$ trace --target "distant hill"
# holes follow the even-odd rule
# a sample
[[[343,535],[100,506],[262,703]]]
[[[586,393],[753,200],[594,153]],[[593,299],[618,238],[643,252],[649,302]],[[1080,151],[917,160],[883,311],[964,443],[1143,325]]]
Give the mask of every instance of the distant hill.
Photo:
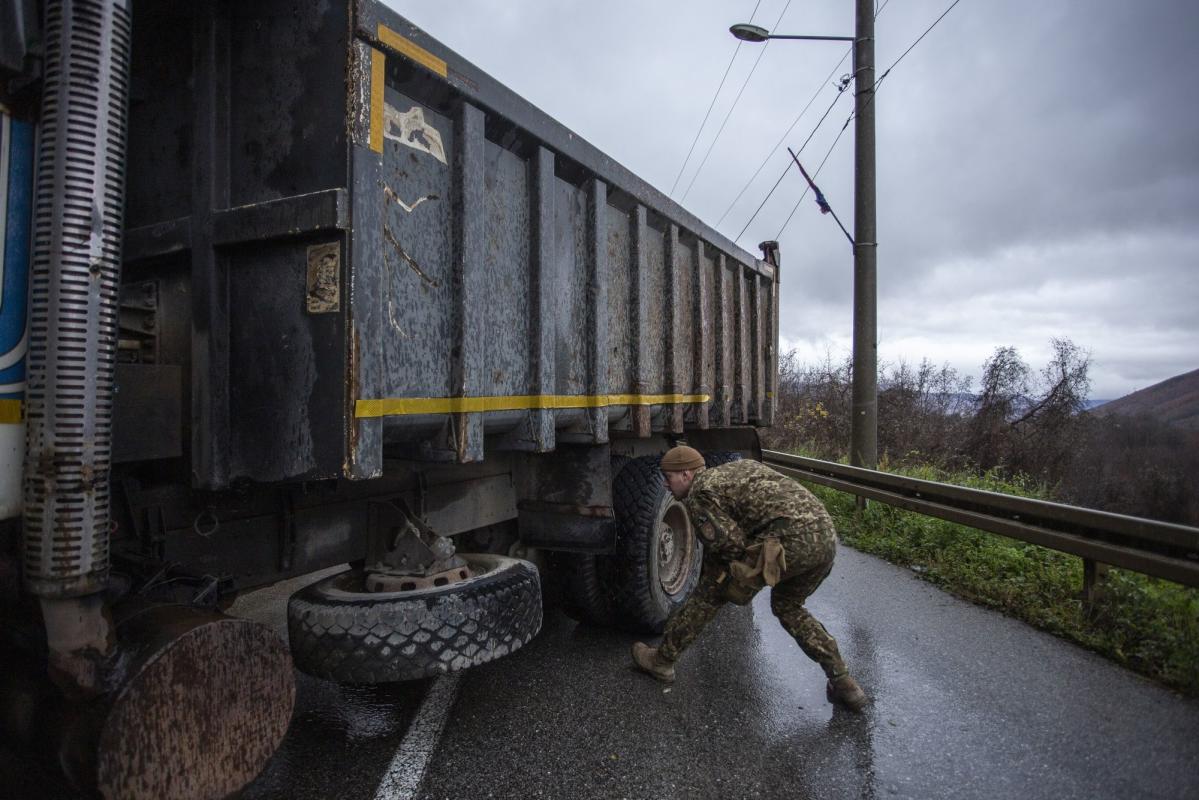
[[[1127,415],[1148,414],[1170,425],[1185,429],[1199,431],[1199,369],[1179,375],[1104,404],[1094,409],[1093,413],[1102,415],[1113,414]]]

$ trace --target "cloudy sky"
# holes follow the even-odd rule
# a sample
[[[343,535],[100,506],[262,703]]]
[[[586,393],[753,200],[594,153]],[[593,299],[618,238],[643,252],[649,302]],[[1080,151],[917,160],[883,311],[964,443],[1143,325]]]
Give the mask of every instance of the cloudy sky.
[[[1051,337],[1067,337],[1092,353],[1093,398],[1113,398],[1199,366],[1199,4],[1191,0],[962,0],[881,84],[877,100],[880,358],[885,362],[928,358],[974,376],[995,347],[1015,345],[1034,368],[1045,364]],[[749,19],[781,33],[848,35],[854,26],[853,0],[681,0],[584,2],[580,0],[387,0],[397,11],[668,194],[731,57],[733,67],[673,197],[730,238],[737,237],[789,161],[785,150],[771,151],[813,95],[815,100],[785,141],[799,148],[836,95],[835,78],[851,69],[842,43],[778,41],[738,47],[726,28]],[[803,189],[802,177],[792,171],[737,242],[753,252],[761,239],[780,238],[783,258],[781,337],[810,359],[845,356],[851,341],[852,252],[831,217],[821,215],[809,195],[783,228]],[[878,15],[876,58],[880,75],[950,4],[951,0],[888,0]],[[853,139],[850,125],[817,180],[835,211],[853,231]],[[852,110],[851,92],[843,93],[800,157],[811,172],[819,166]],[[703,167],[696,171],[755,61],[757,67]],[[767,164],[735,205],[733,201],[765,159]]]

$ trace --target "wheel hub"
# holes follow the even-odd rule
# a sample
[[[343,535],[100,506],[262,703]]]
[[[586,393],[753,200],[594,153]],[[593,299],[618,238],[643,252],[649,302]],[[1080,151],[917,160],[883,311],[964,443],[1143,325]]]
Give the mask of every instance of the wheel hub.
[[[686,513],[682,505],[672,501],[667,507],[658,525],[657,562],[659,583],[666,594],[672,596],[684,591],[695,559],[695,544]]]

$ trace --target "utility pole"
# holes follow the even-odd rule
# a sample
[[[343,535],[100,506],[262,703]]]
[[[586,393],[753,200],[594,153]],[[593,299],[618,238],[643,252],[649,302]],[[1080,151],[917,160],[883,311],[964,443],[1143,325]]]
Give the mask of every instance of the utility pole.
[[[854,259],[852,411],[851,424],[850,465],[873,469],[877,467],[877,261],[874,37],[875,21],[874,0],[856,0],[856,20],[854,57],[855,117],[855,180]],[[865,499],[858,497],[858,505],[863,508]]]
[[[842,41],[853,41],[855,112],[855,185],[852,389],[850,464],[871,469],[877,468],[877,255],[875,129],[874,0],[857,0],[855,37],[775,34],[764,28],[747,23],[734,24],[729,30],[738,40],[759,43],[774,39]],[[865,508],[865,499],[858,497],[858,508]]]

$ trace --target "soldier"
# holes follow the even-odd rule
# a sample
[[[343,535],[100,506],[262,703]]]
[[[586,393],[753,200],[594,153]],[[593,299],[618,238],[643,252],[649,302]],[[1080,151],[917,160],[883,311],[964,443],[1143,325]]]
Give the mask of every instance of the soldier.
[[[836,535],[833,523],[820,501],[796,482],[753,460],[740,460],[706,470],[702,455],[692,447],[680,446],[669,450],[661,460],[661,469],[672,494],[686,506],[695,529],[706,547],[700,580],[689,598],[667,621],[661,645],[657,649],[637,641],[632,647],[635,666],[664,682],[674,681],[674,663],[726,601],[746,605],[763,586],[772,586],[771,610],[805,653],[826,671],[828,700],[859,712],[868,699],[858,683],[850,676],[833,637],[804,607],[804,602],[830,573],[835,555]]]

